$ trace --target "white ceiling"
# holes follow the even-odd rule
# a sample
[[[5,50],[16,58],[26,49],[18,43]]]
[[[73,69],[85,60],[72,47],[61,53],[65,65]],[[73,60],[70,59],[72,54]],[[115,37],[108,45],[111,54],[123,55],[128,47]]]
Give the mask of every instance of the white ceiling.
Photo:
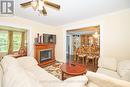
[[[130,0],[50,0],[48,1],[56,2],[56,3],[61,5],[61,7],[60,11],[58,11],[49,7],[46,6],[45,8],[47,9],[48,15],[46,16],[41,16],[31,8],[29,8],[25,9],[21,8],[19,4],[23,2],[30,1],[28,0],[15,0],[15,10],[16,8],[15,12],[16,16],[24,17],[25,18],[40,22],[46,24],[55,26],[62,25],[72,22],[85,19],[90,18],[101,15],[116,11],[128,8],[130,8]]]

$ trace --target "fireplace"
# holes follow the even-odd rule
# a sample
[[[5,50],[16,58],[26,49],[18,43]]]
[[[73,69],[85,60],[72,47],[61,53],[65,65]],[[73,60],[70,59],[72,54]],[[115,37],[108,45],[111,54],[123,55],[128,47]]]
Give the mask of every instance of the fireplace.
[[[34,47],[34,56],[38,62],[38,65],[42,67],[55,63],[55,44],[35,44]]]
[[[51,59],[52,59],[52,49],[47,49],[43,50],[40,50],[40,58],[39,62],[41,63],[45,61],[47,61]]]

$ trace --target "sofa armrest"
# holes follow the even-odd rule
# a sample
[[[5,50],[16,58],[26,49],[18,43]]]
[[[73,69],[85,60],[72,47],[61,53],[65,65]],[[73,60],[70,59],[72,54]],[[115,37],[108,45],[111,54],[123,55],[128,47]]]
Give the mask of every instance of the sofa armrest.
[[[1,65],[0,66],[0,87],[2,87],[2,83],[3,75],[3,71]]]
[[[130,87],[130,82],[129,82],[122,80],[117,79],[101,74],[88,71],[86,75],[88,78],[88,80],[100,86],[101,87]]]

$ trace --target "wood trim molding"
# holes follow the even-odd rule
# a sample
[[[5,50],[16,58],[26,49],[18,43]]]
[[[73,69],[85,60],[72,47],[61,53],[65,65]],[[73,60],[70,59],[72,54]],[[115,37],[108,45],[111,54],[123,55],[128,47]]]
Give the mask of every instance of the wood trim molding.
[[[100,25],[96,25],[98,26],[93,26],[80,28],[75,29],[67,30],[67,32],[75,32],[88,31],[99,31],[100,27]]]

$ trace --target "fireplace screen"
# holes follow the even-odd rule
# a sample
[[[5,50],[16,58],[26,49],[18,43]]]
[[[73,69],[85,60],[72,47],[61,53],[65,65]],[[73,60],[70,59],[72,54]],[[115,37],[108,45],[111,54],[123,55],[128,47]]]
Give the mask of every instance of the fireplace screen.
[[[40,63],[44,61],[50,60],[52,57],[52,49],[48,49],[44,50],[41,50],[40,53]]]

